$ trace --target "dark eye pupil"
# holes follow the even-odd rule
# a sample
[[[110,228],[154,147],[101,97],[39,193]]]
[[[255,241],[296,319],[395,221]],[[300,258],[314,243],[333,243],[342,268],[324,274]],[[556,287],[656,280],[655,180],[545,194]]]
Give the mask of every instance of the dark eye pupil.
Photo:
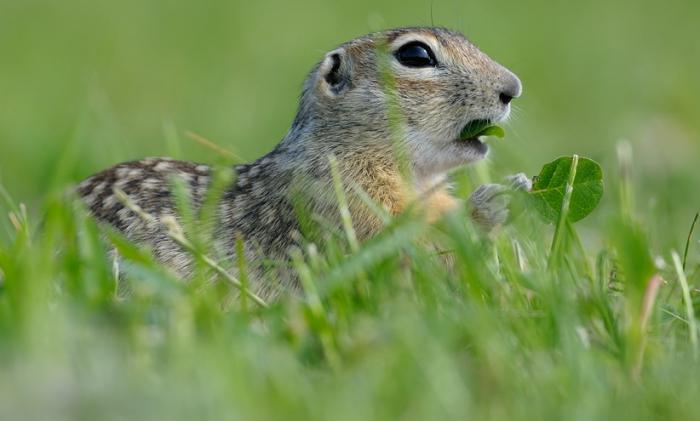
[[[432,52],[428,46],[420,42],[412,42],[403,46],[397,51],[395,55],[398,61],[405,66],[410,67],[433,67],[437,64]]]

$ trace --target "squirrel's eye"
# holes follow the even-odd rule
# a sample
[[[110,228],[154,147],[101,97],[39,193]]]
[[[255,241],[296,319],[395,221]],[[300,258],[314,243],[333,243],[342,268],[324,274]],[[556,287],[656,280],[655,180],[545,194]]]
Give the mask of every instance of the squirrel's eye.
[[[396,51],[395,56],[400,63],[408,67],[434,67],[438,64],[433,53],[429,47],[421,42],[416,41],[405,44]]]

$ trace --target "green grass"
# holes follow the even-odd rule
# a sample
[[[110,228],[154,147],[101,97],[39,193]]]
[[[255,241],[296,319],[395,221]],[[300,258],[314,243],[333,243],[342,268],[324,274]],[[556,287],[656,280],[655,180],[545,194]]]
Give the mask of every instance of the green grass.
[[[60,196],[47,198],[41,226],[27,219],[25,211],[8,203],[11,214],[8,238],[0,248],[0,408],[2,419],[131,419],[135,418],[200,419],[496,419],[696,419],[700,412],[693,399],[700,393],[696,312],[700,309],[697,264],[684,269],[676,251],[666,249],[654,263],[642,222],[624,206],[620,194],[632,180],[623,178],[606,199],[619,203],[599,233],[601,247],[577,247],[573,229],[559,228],[559,252],[551,259],[550,239],[554,230],[527,208],[492,240],[472,229],[466,208],[431,226],[408,214],[388,221],[384,233],[358,246],[348,220],[343,233],[318,248],[310,246],[293,258],[305,293],[262,307],[249,300],[231,300],[237,291],[227,282],[210,283],[211,268],[202,264],[191,283],[181,283],[152,261],[148,252],[115,237],[134,291],[127,299],[115,296],[116,282],[97,226],[82,210]],[[454,259],[454,269],[448,270],[443,259],[446,250]]]
[[[684,270],[684,251],[693,217],[700,208],[698,160],[700,156],[700,56],[696,40],[700,2],[631,0],[567,3],[509,0],[479,1],[366,0],[241,3],[219,0],[197,2],[76,0],[0,1],[0,304],[0,419],[411,419],[700,419],[697,315],[700,311],[698,236],[691,236]],[[544,224],[528,207],[491,241],[473,231],[465,209],[432,226],[406,216],[389,221],[386,231],[368,243],[355,244],[348,223],[326,244],[294,257],[305,291],[303,299],[287,299],[263,309],[250,300],[231,302],[236,290],[227,282],[207,283],[212,269],[202,263],[192,283],[178,282],[141,250],[115,236],[135,284],[130,299],[116,299],[113,271],[96,225],[61,195],[69,185],[116,162],[155,154],[213,163],[231,161],[189,140],[186,131],[198,133],[249,160],[264,154],[283,136],[293,116],[303,76],[325,51],[346,39],[384,27],[432,23],[465,31],[483,50],[518,74],[525,85],[503,139],[495,143],[488,163],[455,174],[457,195],[465,198],[476,183],[518,172],[537,173],[542,164],[562,155],[590,156],[603,164],[606,192],[598,210],[577,225],[559,228],[558,253],[550,255],[554,226]],[[429,242],[453,253],[455,264],[451,273]],[[207,248],[199,238],[191,238],[198,253]]]

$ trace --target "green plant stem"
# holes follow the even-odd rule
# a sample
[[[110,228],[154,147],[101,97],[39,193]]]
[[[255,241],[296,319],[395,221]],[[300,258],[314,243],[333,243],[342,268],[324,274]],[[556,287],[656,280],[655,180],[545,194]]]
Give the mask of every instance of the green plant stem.
[[[679,255],[674,250],[672,253],[672,258],[674,265],[682,291],[682,295],[686,310],[686,316],[688,320],[689,334],[691,344],[693,352],[693,356],[696,360],[698,356],[698,335],[697,328],[693,306],[690,294],[690,289],[682,265]]]
[[[342,223],[350,248],[353,253],[357,253],[360,248],[359,242],[357,238],[348,204],[337,161],[334,156],[329,156],[329,162],[333,183]],[[358,277],[358,281],[356,287],[358,291],[361,295],[365,296],[368,290],[368,282],[366,274],[362,273]]]
[[[690,244],[692,236],[693,233],[697,222],[700,215],[700,212],[697,212],[694,218],[690,228],[685,246],[682,265],[684,271],[685,271],[687,262],[687,258]]]
[[[352,251],[355,252],[359,249],[359,245],[353,225],[351,214],[349,210],[348,204],[338,167],[337,159],[330,155],[329,160],[333,183],[342,223],[348,242]]]
[[[660,275],[656,274],[648,281],[643,297],[639,320],[639,329],[640,341],[632,371],[633,378],[640,380],[644,361],[644,355],[647,344],[647,330],[648,322],[654,307],[660,286],[663,282],[663,279]]]
[[[551,270],[553,263],[559,255],[562,241],[563,233],[565,229],[565,225],[568,218],[571,198],[573,190],[573,186],[576,175],[579,157],[575,153],[573,156],[568,179],[566,184],[561,208],[550,251],[550,256],[548,266]]]
[[[317,324],[316,326],[322,348],[330,367],[337,370],[342,366],[341,359],[335,344],[333,336],[333,331],[329,323],[329,318],[321,300],[320,296],[309,267],[304,261],[300,251],[292,254],[293,261],[299,275],[300,282],[304,290],[309,311],[316,320]]]
[[[568,219],[566,223],[568,234],[573,240],[580,253],[583,260],[585,270],[590,279],[594,279],[594,273],[592,269],[586,252],[582,242],[578,233],[575,229],[572,222]]]

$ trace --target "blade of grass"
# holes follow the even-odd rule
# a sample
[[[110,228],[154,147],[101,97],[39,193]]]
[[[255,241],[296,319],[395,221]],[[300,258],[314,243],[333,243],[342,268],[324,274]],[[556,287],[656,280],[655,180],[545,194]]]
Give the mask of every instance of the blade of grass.
[[[337,160],[334,156],[328,156],[333,182],[333,183],[342,223],[346,236],[348,242],[352,251],[355,252],[359,249],[359,243],[357,239],[348,205],[347,198],[342,183],[341,177],[339,172]]]
[[[139,217],[146,222],[158,224],[169,237],[211,268],[220,276],[226,280],[260,306],[264,308],[268,307],[267,303],[261,298],[251,291],[245,288],[242,283],[211,258],[203,254],[185,238],[180,227],[175,218],[171,217],[164,218],[160,220],[142,210],[138,205],[131,200],[125,192],[115,187],[114,193],[118,200],[126,207]]]
[[[641,312],[639,322],[639,330],[641,337],[637,355],[633,369],[633,376],[637,379],[641,378],[641,373],[643,366],[644,357],[647,341],[647,330],[648,322],[652,312],[659,288],[663,282],[663,278],[656,273],[649,281],[645,290],[642,302]]]
[[[336,348],[332,330],[329,324],[327,313],[324,307],[320,297],[309,266],[305,263],[300,251],[298,249],[291,255],[306,297],[306,302],[311,313],[318,322],[318,333],[322,348],[330,367],[336,370],[341,367],[341,359]]]
[[[231,151],[220,146],[214,142],[198,134],[191,131],[186,131],[185,136],[199,144],[232,161],[238,163],[246,162],[246,160],[237,155]]]
[[[350,186],[353,192],[367,207],[373,214],[381,220],[384,225],[388,225],[391,221],[392,217],[390,213],[386,210],[372,198],[369,195],[361,186],[354,182],[350,184]]]
[[[183,156],[182,151],[180,139],[175,125],[172,121],[168,120],[163,122],[162,128],[164,137],[165,138],[166,146],[169,156],[173,157],[177,159]]]
[[[6,189],[2,183],[0,183],[0,198],[3,200],[10,211],[17,212],[19,209],[9,193]]]
[[[240,278],[242,287],[241,302],[241,307],[244,314],[248,314],[248,306],[247,302],[248,294],[248,283],[249,285],[248,279],[247,264],[245,254],[244,245],[242,237],[239,234],[236,238],[236,252],[238,273]]]
[[[687,262],[687,258],[690,244],[693,233],[697,222],[700,215],[700,212],[697,212],[695,215],[688,234],[687,239],[685,246],[682,265],[684,271],[685,271]]]
[[[685,273],[683,269],[681,260],[678,254],[674,250],[671,254],[674,265],[682,291],[682,295],[686,310],[686,316],[688,320],[689,334],[694,359],[698,359],[698,335],[696,321],[692,302],[690,294],[690,290]]]
[[[593,271],[591,266],[585,249],[578,233],[574,227],[574,224],[570,221],[566,220],[566,225],[568,234],[574,241],[574,243],[580,254],[582,259],[586,275],[591,279],[594,279]]]
[[[360,247],[353,224],[352,217],[349,208],[347,199],[339,172],[337,160],[334,156],[329,156],[329,161],[333,182],[335,192],[344,231],[352,253],[357,253]],[[366,296],[369,289],[367,276],[364,272],[358,273],[358,281],[356,285],[356,289],[362,296]]]
[[[579,155],[573,154],[569,175],[563,197],[561,210],[559,216],[558,222],[554,234],[550,251],[549,268],[553,269],[553,264],[559,255],[566,222],[568,217],[572,192],[578,164]]]

